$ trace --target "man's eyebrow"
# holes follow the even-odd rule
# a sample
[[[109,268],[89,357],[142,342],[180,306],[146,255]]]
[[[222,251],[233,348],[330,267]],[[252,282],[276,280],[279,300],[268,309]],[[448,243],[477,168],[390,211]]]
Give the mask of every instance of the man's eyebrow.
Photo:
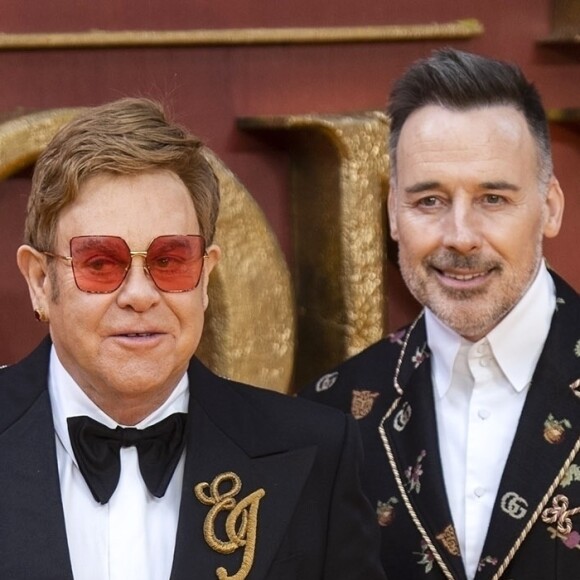
[[[520,191],[520,187],[516,186],[516,185],[506,181],[501,180],[497,181],[486,182],[480,183],[480,188],[482,189],[496,191],[505,191],[507,190],[516,192]]]
[[[434,181],[422,181],[424,182],[419,182],[405,188],[405,192],[413,194],[414,193],[421,193],[427,191],[433,190],[440,189],[441,185],[440,182]]]
[[[520,191],[520,187],[504,180],[500,180],[496,181],[487,181],[479,184],[479,188],[490,191],[513,191],[515,192]],[[405,192],[411,194],[422,193],[428,191],[439,190],[443,187],[440,182],[433,180],[431,181],[426,181],[418,182],[405,188]]]

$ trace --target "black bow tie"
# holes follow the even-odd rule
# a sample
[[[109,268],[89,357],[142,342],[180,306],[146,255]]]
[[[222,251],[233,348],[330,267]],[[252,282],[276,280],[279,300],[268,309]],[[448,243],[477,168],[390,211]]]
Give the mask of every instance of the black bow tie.
[[[86,416],[70,417],[67,421],[72,447],[80,470],[87,483],[94,498],[103,505],[107,503],[117,487],[120,475],[120,448],[133,446],[137,448],[141,475],[149,490],[155,497],[163,497],[180,458],[185,444],[184,435],[187,415],[183,413],[176,413],[145,429],[127,428],[118,427],[111,429]]]

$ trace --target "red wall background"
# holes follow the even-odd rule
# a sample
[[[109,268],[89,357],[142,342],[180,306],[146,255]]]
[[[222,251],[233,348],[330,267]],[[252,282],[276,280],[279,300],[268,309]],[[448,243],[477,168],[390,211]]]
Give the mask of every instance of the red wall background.
[[[17,0],[4,0],[0,25],[3,33],[80,32],[90,30],[168,30],[278,27],[321,27],[426,24],[476,17],[486,29],[482,36],[467,40],[256,46],[77,49],[0,51],[0,114],[64,107],[95,105],[127,95],[143,95],[163,100],[178,119],[196,132],[239,177],[263,209],[291,265],[292,247],[287,152],[235,128],[239,117],[309,113],[340,113],[383,108],[392,82],[412,61],[429,53],[432,49],[447,45],[517,62],[537,85],[548,108],[580,107],[580,45],[548,46],[539,42],[551,33],[552,0],[462,0],[359,0],[355,3],[345,0],[191,0],[187,3],[180,0],[102,0],[98,2]],[[25,286],[16,268],[14,254],[20,242],[29,182],[29,170],[0,183],[0,362],[12,363],[30,350],[46,330],[34,323]],[[552,124],[555,168],[568,200],[561,236],[547,244],[546,252],[553,267],[580,289],[579,249],[580,197],[577,175],[580,162],[580,124]],[[405,322],[416,309],[392,267],[389,273],[389,322],[391,329]]]

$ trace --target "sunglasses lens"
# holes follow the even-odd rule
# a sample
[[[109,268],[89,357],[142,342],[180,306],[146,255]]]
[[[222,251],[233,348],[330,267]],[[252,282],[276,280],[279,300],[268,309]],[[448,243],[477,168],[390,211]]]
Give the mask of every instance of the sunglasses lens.
[[[202,236],[195,235],[169,235],[155,238],[147,250],[147,268],[154,282],[160,290],[167,292],[182,292],[192,290],[198,285],[201,275],[205,250],[205,242]]]
[[[112,292],[120,286],[126,275],[131,259],[129,248],[122,238],[111,236],[79,236],[71,239],[70,244],[74,277],[77,285],[80,290],[91,293],[107,293]]]

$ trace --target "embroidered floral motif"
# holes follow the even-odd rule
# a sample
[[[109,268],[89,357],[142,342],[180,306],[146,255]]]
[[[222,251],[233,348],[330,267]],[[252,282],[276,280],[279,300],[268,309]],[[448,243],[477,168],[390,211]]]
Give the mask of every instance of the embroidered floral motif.
[[[395,516],[395,506],[398,502],[397,498],[393,496],[385,502],[377,501],[377,506],[376,511],[378,522],[381,527],[386,527],[391,524],[394,520]]]
[[[570,549],[571,549],[575,548],[580,549],[580,533],[577,533],[579,532],[573,530],[567,537],[563,542],[566,547]]]
[[[423,473],[422,461],[426,455],[426,451],[422,450],[417,458],[415,466],[409,466],[405,471],[405,475],[407,479],[407,486],[409,491],[415,491],[417,494],[420,493],[421,488],[421,484],[420,479]]]
[[[427,574],[432,570],[434,561],[435,559],[432,552],[425,541],[423,539],[420,544],[421,548],[421,552],[414,552],[415,555],[419,555],[420,559],[418,562],[419,565],[423,565],[425,568],[424,572]]]
[[[579,357],[580,357],[580,340],[578,340],[575,346],[574,351],[576,356]]]
[[[460,550],[459,545],[453,525],[449,524],[441,533],[436,536],[437,539],[441,541],[446,550],[453,556],[460,556]]]
[[[571,464],[569,469],[567,471],[560,483],[561,487],[568,487],[572,482],[576,481],[580,481],[580,466],[576,464]]]
[[[566,547],[570,549],[580,549],[580,533],[574,530],[569,534],[566,535],[558,533],[558,531],[551,527],[546,528],[552,539],[559,538]]]
[[[318,380],[315,386],[315,392],[322,392],[329,389],[334,385],[338,378],[339,372],[333,372],[324,375]]]
[[[498,562],[498,559],[489,555],[482,559],[481,559],[478,565],[478,572],[481,572],[486,565],[489,564],[496,566]]]
[[[352,390],[351,413],[355,419],[361,419],[368,415],[371,411],[376,398],[380,395],[377,392],[366,390]]]
[[[405,330],[403,329],[395,332],[391,333],[387,336],[387,338],[391,343],[395,343],[401,345],[403,344],[403,339],[405,335]]]
[[[562,419],[558,420],[550,413],[544,423],[544,438],[551,444],[558,444],[563,442],[565,438],[565,428],[571,428],[571,422],[567,419]]]
[[[405,428],[411,417],[412,409],[409,403],[405,402],[400,409],[396,414],[393,421],[393,425],[394,429],[400,432]]]
[[[427,349],[427,345],[425,344],[421,347],[417,347],[415,354],[410,358],[413,363],[415,368],[418,368],[423,361],[427,359],[429,355]]]
[[[577,379],[577,380],[573,382],[570,384],[570,388],[575,396],[579,398],[580,398],[580,379]]]

